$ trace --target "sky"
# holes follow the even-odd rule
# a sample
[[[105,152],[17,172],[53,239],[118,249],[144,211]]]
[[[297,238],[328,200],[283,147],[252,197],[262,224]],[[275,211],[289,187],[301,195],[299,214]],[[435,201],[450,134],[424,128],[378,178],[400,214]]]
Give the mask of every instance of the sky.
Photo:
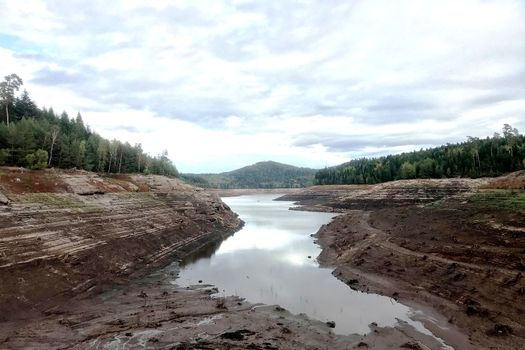
[[[380,156],[466,140],[467,136],[485,137],[499,131],[505,122],[525,133],[525,1],[487,0],[394,1],[390,0],[308,0],[286,1],[213,0],[207,1],[120,0],[108,1],[0,0],[0,78],[14,72],[22,78],[31,98],[41,107],[53,107],[56,112],[66,111],[72,118],[80,111],[85,123],[104,137],[141,144],[152,156],[166,149],[180,172],[225,172],[260,161],[272,160],[299,166],[318,168],[339,164],[355,158]]]

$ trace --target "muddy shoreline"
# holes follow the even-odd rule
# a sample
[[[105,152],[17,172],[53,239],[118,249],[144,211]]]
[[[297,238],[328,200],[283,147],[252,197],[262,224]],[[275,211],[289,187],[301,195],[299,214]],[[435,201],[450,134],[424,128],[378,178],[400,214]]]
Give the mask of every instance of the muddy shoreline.
[[[392,329],[370,325],[371,332],[365,335],[341,336],[333,334],[327,324],[298,315],[292,315],[280,307],[253,305],[235,297],[212,297],[214,286],[178,287],[165,281],[176,279],[176,265],[166,265],[223,238],[239,229],[241,222],[217,196],[173,180],[123,177],[103,178],[83,173],[29,173],[30,182],[25,183],[28,174],[16,169],[2,169],[0,191],[7,200],[2,208],[0,238],[3,319],[0,324],[0,349],[92,349],[113,346],[183,349],[303,349],[375,348],[441,349],[437,341],[402,323]],[[424,311],[425,317],[417,317],[434,333],[458,349],[523,349],[523,302],[522,255],[525,250],[521,228],[525,227],[522,214],[476,207],[468,198],[489,180],[458,181],[448,182],[407,182],[373,186],[325,186],[291,191],[281,199],[299,201],[300,209],[343,213],[318,231],[317,238],[323,250],[319,260],[321,264],[335,268],[334,275],[356,290],[386,295]],[[105,240],[103,245],[92,245],[95,240]],[[34,282],[37,288],[28,288],[28,281]],[[141,232],[149,232],[146,241]],[[38,289],[48,287],[45,293]]]
[[[214,286],[204,284],[183,288],[171,283],[177,276],[179,270],[178,262],[169,265],[145,276],[114,287],[106,291],[75,296],[66,303],[60,303],[29,319],[3,322],[0,346],[7,349],[97,349],[109,346],[124,346],[128,348],[169,349],[350,349],[370,348],[379,349],[416,348],[420,345],[430,349],[441,349],[440,343],[434,338],[421,333],[408,324],[400,324],[395,327],[379,327],[371,323],[369,333],[362,335],[357,334],[345,336],[334,334],[326,323],[310,319],[303,314],[295,315],[277,305],[252,304],[238,297],[219,297]],[[185,259],[198,250],[214,244],[211,240],[195,250],[187,248],[175,253],[179,259]]]
[[[175,278],[178,271],[163,267],[211,244],[215,244],[240,228],[243,222],[214,194],[189,186],[177,180],[157,176],[127,175],[111,176],[75,171],[30,171],[18,168],[0,168],[0,191],[3,203],[0,207],[0,310],[0,349],[85,349],[124,345],[131,348],[214,349],[304,349],[349,348],[367,345],[380,348],[410,344],[425,337],[407,325],[397,328],[379,328],[372,325],[373,331],[365,336],[336,336],[327,324],[298,315],[292,315],[280,307],[249,304],[235,297],[213,298],[209,295],[217,291],[210,286],[183,289],[166,282]]]
[[[505,178],[496,179],[497,188],[491,179],[453,181],[446,180],[401,182],[371,186],[320,186],[282,197],[281,199],[298,201],[296,210],[326,211],[343,213],[320,229],[316,236],[323,251],[318,259],[323,266],[334,268],[334,275],[353,289],[392,297],[427,314],[428,320],[422,320],[434,333],[458,349],[521,349],[525,347],[524,306],[524,279],[525,223],[522,211],[506,208],[492,198],[493,191],[514,197],[524,183],[523,174],[513,174],[511,179],[521,178],[516,189],[505,189]]]

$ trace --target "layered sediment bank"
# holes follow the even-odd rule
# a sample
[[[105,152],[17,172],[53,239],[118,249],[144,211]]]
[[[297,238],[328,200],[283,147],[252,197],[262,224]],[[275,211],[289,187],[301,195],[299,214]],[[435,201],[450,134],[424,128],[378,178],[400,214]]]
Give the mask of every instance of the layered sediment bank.
[[[408,180],[368,186],[316,186],[280,198],[299,202],[296,210],[312,210],[342,212],[337,218],[319,230],[317,237],[323,251],[319,259],[322,264],[336,268],[333,274],[354,289],[391,296],[409,305],[416,305],[445,318],[469,337],[469,344],[462,343],[444,327],[434,327],[433,331],[460,349],[470,346],[476,349],[523,349],[525,345],[525,277],[525,230],[524,201],[525,173],[519,172],[495,179],[478,179]]]

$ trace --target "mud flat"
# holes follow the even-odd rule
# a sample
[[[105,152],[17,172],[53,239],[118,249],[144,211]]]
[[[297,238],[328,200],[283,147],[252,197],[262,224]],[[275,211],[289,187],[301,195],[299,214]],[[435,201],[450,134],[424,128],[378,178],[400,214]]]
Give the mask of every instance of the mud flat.
[[[333,333],[328,325],[322,322],[309,319],[303,315],[294,315],[279,306],[269,305],[254,305],[236,297],[209,297],[218,291],[211,285],[201,285],[183,289],[165,282],[170,279],[162,275],[166,272],[162,270],[141,280],[132,282],[111,291],[96,296],[75,298],[70,302],[50,308],[40,315],[24,321],[8,321],[2,323],[2,334],[0,338],[0,347],[10,349],[101,349],[105,348],[192,349],[379,349],[419,349],[441,349],[441,345],[432,337],[420,333],[408,325],[384,328],[371,325],[371,332],[366,335],[340,336]]]
[[[525,349],[525,204],[525,173],[519,172],[495,179],[409,180],[369,186],[316,186],[282,197],[283,200],[296,200],[300,210],[333,211],[344,213],[317,232],[318,241],[323,250],[318,260],[326,266],[335,267],[334,275],[354,289],[391,296],[408,305],[413,305],[436,318],[444,318],[468,337],[468,343],[463,342],[446,327],[433,327],[430,321],[428,325],[434,333],[459,349]]]

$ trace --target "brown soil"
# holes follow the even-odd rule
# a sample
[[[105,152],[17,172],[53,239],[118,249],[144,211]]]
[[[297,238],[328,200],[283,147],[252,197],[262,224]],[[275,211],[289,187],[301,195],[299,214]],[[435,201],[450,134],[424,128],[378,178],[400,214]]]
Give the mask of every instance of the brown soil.
[[[525,170],[511,173],[491,180],[487,185],[483,186],[484,188],[503,189],[518,189],[525,190]]]
[[[319,259],[323,264],[335,267],[334,274],[353,288],[392,296],[404,303],[422,308],[435,317],[447,319],[450,327],[426,321],[435,333],[457,348],[492,349],[525,349],[525,219],[523,207],[517,206],[511,207],[488,200],[478,200],[484,192],[478,188],[497,188],[513,186],[523,180],[523,174],[515,174],[497,180],[455,180],[401,181],[373,186],[337,186],[333,190],[325,187],[311,188],[304,191],[305,201],[301,201],[301,193],[294,194],[294,199],[305,205],[302,209],[337,211],[344,213],[319,230],[318,237],[323,250]],[[470,338],[467,344],[449,330],[456,327]]]

